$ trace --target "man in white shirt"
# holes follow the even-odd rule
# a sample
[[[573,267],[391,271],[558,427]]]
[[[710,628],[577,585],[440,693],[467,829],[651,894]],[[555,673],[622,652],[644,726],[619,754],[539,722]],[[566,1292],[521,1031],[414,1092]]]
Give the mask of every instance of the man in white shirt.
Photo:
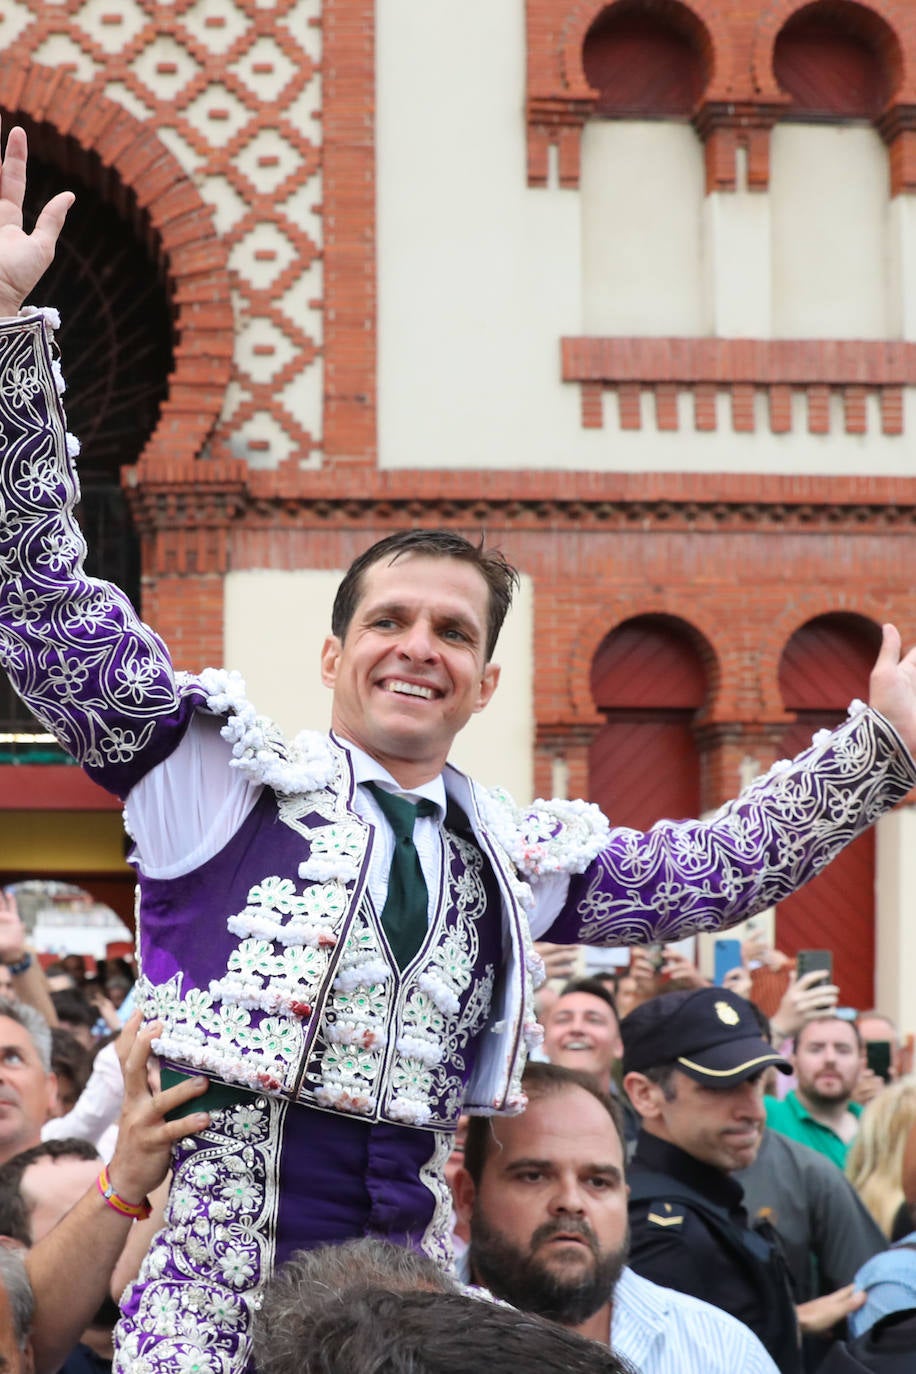
[[[496,1296],[608,1345],[646,1374],[775,1374],[776,1367],[759,1341],[743,1324],[717,1308],[647,1281],[626,1268],[628,1225],[623,1141],[613,1103],[587,1075],[553,1065],[530,1063],[523,1078],[530,1105],[520,1117],[471,1120],[462,1168],[455,1183],[459,1214],[470,1223],[469,1276]]]

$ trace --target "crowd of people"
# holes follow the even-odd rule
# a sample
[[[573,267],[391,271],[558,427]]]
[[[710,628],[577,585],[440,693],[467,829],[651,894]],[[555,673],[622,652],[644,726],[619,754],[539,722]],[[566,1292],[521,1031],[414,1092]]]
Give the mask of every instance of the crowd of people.
[[[916,1351],[916,1078],[903,1072],[905,1055],[894,1026],[876,1011],[838,1015],[836,985],[788,975],[777,1012],[779,1035],[754,1001],[709,982],[681,954],[649,976],[638,949],[626,970],[548,983],[542,1006],[544,1041],[524,1071],[525,1110],[518,1115],[462,1117],[449,1167],[455,1265],[445,1265],[414,1248],[371,1237],[294,1252],[266,1283],[251,1334],[251,1362],[260,1374],[469,1369],[485,1360],[509,1368],[606,1369],[658,1374],[781,1374],[906,1368]],[[9,1368],[96,1374],[111,1370],[119,1298],[134,1283],[166,1202],[170,1144],[184,1127],[164,1121],[166,1098],[132,1006],[135,970],[124,958],[92,971],[79,956],[42,966],[10,898],[3,898],[4,966],[14,969],[0,1003],[0,1336]],[[96,1227],[112,1217],[98,1186],[113,1158],[120,1179],[119,1124],[122,1120],[151,1198],[149,1216],[127,1215],[96,1245]],[[874,1082],[863,1051],[868,1033],[891,1038],[887,1078]],[[191,1105],[205,1084],[189,1079],[171,1090]],[[564,950],[540,946],[547,968],[565,969]],[[99,1011],[117,1001],[125,1018],[113,1032]],[[77,1266],[88,1280],[82,1293],[72,1287]],[[618,989],[630,1008],[619,1015]]]
[[[897,1348],[908,1334],[899,1299],[901,1259],[838,1165],[883,1098],[853,1109],[863,1029],[834,1025],[835,988],[809,976],[786,980],[770,1027],[748,966],[709,986],[674,942],[753,918],[796,890],[916,786],[916,655],[887,624],[868,698],[793,760],[778,762],[707,820],[660,821],[645,833],[617,827],[592,804],[562,798],[521,806],[451,765],[453,741],[498,689],[496,645],[519,575],[501,552],[451,530],[400,529],[363,549],[341,578],[320,663],[332,728],[287,737],[249,704],[237,673],[177,673],[165,646],[119,589],[84,574],[75,440],[66,431],[55,311],[22,305],[52,260],[72,196],[58,193],[25,233],[26,136],[14,128],[0,166],[0,661],[21,698],[89,776],[124,802],[138,895],[138,976],[130,989],[120,968],[87,1006],[78,968],[62,970],[75,985],[50,990],[8,899],[0,912],[0,963],[7,965],[11,993],[0,1005],[0,1144],[10,1244],[3,1249],[9,1367],[175,1374],[455,1371],[481,1367],[685,1371],[835,1371]],[[575,945],[637,948],[617,987],[579,982],[537,1003],[545,966]],[[82,1078],[79,1053],[118,1024],[133,1000],[138,1009]],[[769,1076],[793,1073],[797,1084],[766,1125]],[[907,1138],[900,1180],[878,1192],[907,1200]]]

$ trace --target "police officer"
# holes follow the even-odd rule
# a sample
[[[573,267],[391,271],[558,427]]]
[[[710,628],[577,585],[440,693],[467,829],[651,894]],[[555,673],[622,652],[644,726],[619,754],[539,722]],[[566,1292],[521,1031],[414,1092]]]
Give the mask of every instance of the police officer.
[[[754,1161],[765,1124],[762,1076],[771,1065],[787,1074],[792,1068],[763,1038],[750,1004],[726,988],[706,987],[663,994],[633,1010],[622,1022],[624,1086],[642,1122],[630,1171],[631,1268],[650,1280],[712,1302],[745,1322],[765,1345],[782,1374],[799,1374],[803,1366],[799,1343],[799,1322],[787,1269],[771,1228],[765,1223],[749,1224],[740,1184],[730,1175]],[[859,1301],[843,1290],[802,1309],[806,1330],[829,1328]]]

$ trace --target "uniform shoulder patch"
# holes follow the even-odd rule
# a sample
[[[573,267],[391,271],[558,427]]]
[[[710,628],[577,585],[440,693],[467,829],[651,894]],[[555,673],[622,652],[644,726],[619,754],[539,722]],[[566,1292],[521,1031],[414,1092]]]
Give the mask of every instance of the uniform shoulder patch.
[[[654,1226],[666,1229],[676,1229],[684,1224],[686,1216],[686,1211],[680,1204],[658,1201],[653,1201],[647,1215],[647,1222]]]

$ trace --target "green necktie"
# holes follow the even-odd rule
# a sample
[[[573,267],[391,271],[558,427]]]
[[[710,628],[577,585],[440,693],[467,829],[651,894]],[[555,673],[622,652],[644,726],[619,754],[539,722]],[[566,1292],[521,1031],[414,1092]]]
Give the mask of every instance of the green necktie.
[[[368,787],[392,828],[395,840],[386,897],[381,917],[383,927],[399,968],[404,969],[421,947],[428,928],[428,891],[413,838],[414,823],[417,817],[435,815],[438,810],[434,802],[422,798],[415,804],[372,783],[367,783]]]

